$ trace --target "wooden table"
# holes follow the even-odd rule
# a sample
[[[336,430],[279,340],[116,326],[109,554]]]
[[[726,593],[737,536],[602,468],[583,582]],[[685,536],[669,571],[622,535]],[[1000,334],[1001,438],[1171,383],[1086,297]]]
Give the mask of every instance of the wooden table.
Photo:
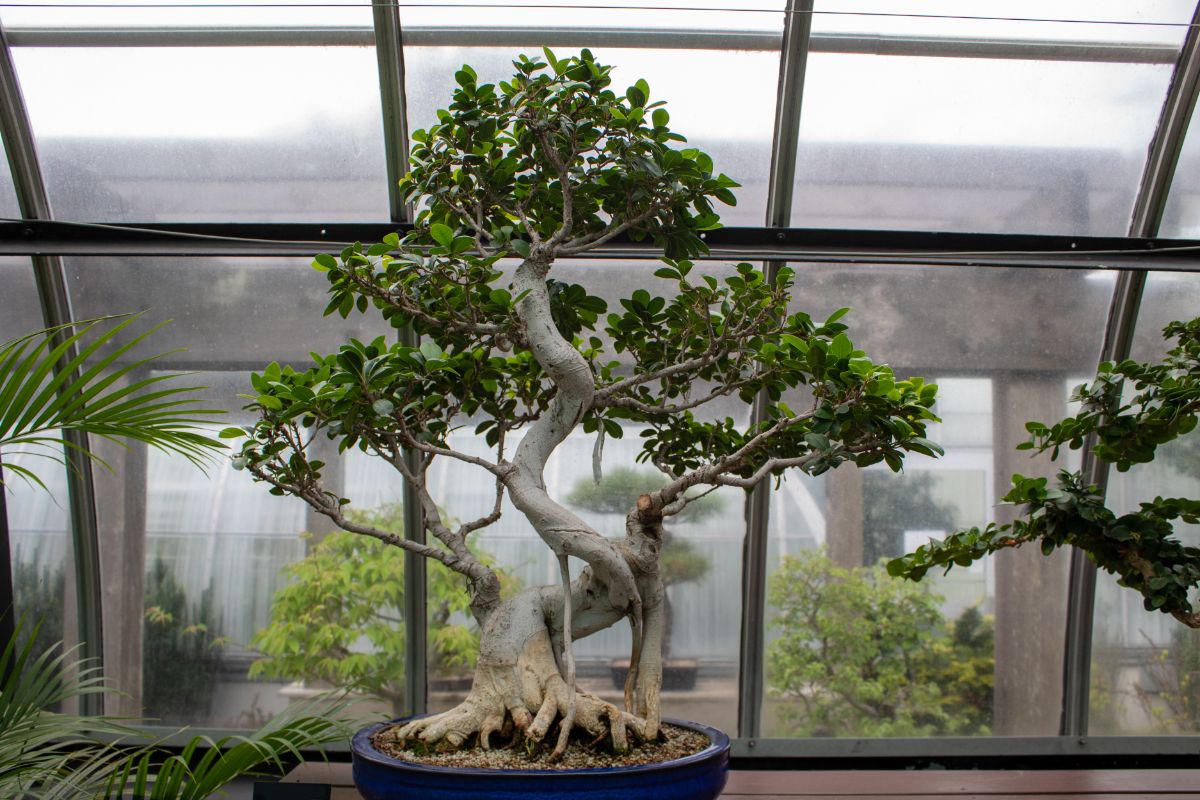
[[[1200,770],[1050,770],[1010,771],[988,770],[863,771],[732,771],[722,800],[837,800],[841,798],[929,800],[951,797],[984,800],[1027,800],[1032,797],[1056,800],[1200,800]],[[289,773],[282,781],[327,784],[333,787],[331,800],[361,800],[351,781],[350,764],[341,763],[306,763]]]

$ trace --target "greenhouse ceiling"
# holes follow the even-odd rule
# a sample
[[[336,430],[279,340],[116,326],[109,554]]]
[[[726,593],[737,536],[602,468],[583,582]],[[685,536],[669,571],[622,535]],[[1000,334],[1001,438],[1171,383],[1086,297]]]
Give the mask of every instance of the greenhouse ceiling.
[[[1087,306],[1084,362],[1130,355],[1148,281],[1156,274],[1200,272],[1200,132],[1189,131],[1200,86],[1200,7],[1189,1],[1034,0],[816,2],[809,0],[474,3],[287,2],[221,3],[0,2],[0,126],[8,167],[0,167],[0,273],[32,286],[4,297],[0,337],[85,316],[97,296],[125,297],[99,257],[127,257],[177,268],[254,257],[285,272],[315,252],[351,241],[377,239],[411,219],[395,184],[405,168],[409,132],[429,125],[450,96],[455,68],[469,62],[485,80],[504,78],[515,53],[588,48],[617,67],[616,81],[648,80],[653,99],[666,99],[673,124],[743,186],[723,228],[709,234],[711,257],[858,269],[921,266],[922,281],[955,267],[1046,275],[1082,269],[1092,289],[1107,280],[1103,302]],[[744,579],[739,724],[744,739],[761,731],[767,491],[750,504]],[[1086,733],[1095,574],[1084,559],[1073,560],[1065,658],[1062,734]],[[100,593],[97,521],[89,467],[70,477],[81,596]],[[618,241],[593,255],[624,262],[654,255],[636,242]],[[1026,326],[1064,338],[1079,320],[1065,315]],[[80,613],[85,638],[102,627],[98,602]],[[1101,485],[1108,475],[1084,448],[1082,467]],[[245,370],[260,362],[257,350],[233,362]],[[251,281],[232,266],[216,280]],[[231,335],[229,325],[213,324],[213,339]],[[211,363],[180,361],[181,368],[215,369]],[[156,292],[150,280],[127,291]]]

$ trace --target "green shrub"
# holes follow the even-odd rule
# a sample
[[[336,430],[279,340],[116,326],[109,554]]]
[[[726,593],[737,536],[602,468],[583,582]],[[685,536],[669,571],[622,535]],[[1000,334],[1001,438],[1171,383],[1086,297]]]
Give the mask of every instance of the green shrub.
[[[403,614],[405,590],[404,551],[373,539],[342,531],[327,534],[305,558],[285,568],[288,585],[277,591],[272,601],[271,622],[256,634],[252,644],[264,655],[251,665],[250,676],[304,681],[367,693],[390,702],[401,711],[405,677],[405,630]],[[469,620],[469,597],[463,577],[432,560],[427,565],[430,661],[433,672],[460,672],[474,668],[480,634],[473,622],[457,623],[455,619]],[[401,533],[404,510],[396,504],[356,516],[362,523]],[[502,582],[512,586],[516,581],[502,573]]]
[[[786,558],[770,579],[769,600],[777,613],[772,625],[781,635],[768,646],[768,685],[775,696],[783,700],[780,717],[788,735],[834,737],[961,735],[987,733],[991,717],[992,637],[990,624],[973,608],[951,624],[940,613],[941,598],[918,585],[890,580],[882,567],[848,569],[835,565],[821,549]]]
[[[146,577],[146,607],[143,624],[143,708],[146,715],[170,724],[186,724],[208,717],[216,684],[223,642],[215,623],[211,588],[203,591],[198,602],[191,604],[172,571],[158,558]]]

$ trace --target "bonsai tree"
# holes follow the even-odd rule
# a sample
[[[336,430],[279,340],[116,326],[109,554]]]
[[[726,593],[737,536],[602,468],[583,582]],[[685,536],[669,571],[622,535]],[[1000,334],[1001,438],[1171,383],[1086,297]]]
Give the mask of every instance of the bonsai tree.
[[[398,715],[403,709],[405,675],[403,610],[405,586],[403,554],[382,542],[343,531],[330,533],[303,559],[284,569],[291,582],[274,594],[270,623],[257,633],[252,644],[264,654],[250,666],[250,676],[295,679],[327,683],[340,688],[365,692],[390,702]],[[443,671],[473,668],[479,642],[477,627],[452,621],[458,615],[469,614],[467,586],[463,577],[435,560],[429,570],[431,661]],[[402,507],[391,505],[355,516],[358,522],[393,531],[403,531]],[[496,567],[502,586],[511,586],[515,580]],[[485,556],[477,556],[490,566]]]
[[[659,487],[662,478],[652,470],[619,467],[601,476],[599,481],[582,479],[574,485],[566,498],[568,505],[597,513],[625,513],[636,504],[638,497]],[[670,594],[666,591],[672,586],[700,580],[707,574],[711,566],[708,560],[690,541],[676,537],[664,526],[659,557],[659,571],[664,590],[663,607],[662,657],[667,660],[671,654],[672,616]],[[686,507],[679,519],[697,520],[719,512],[722,500],[716,495],[709,495]]]
[[[298,497],[342,528],[433,559],[468,578],[469,606],[482,631],[472,690],[460,706],[392,729],[393,739],[452,749],[512,732],[533,748],[559,723],[550,759],[560,758],[575,727],[623,751],[633,738],[658,737],[664,592],[660,564],[663,522],[717,486],[751,487],[793,468],[817,474],[846,461],[900,468],[905,451],[934,454],[937,446],[923,438],[937,388],[918,379],[901,380],[853,346],[840,310],[823,323],[787,310],[793,272],[783,268],[770,280],[748,263],[723,280],[694,273],[691,258],[705,253],[704,233],[720,224],[712,202],[732,203],[734,182],[669,127],[669,115],[641,79],[620,93],[612,87],[611,70],[586,50],[574,57],[518,58],[514,77],[498,84],[482,83],[469,66],[457,71],[453,101],[431,129],[416,132],[403,191],[420,210],[409,233],[315,258],[330,283],[329,313],[375,310],[396,328],[412,330],[421,344],[354,341],[300,369],[273,364],[252,378],[254,426],[224,431],[231,438],[248,435],[234,461],[277,493]],[[662,473],[661,486],[638,497],[618,535],[607,539],[548,493],[542,474],[553,452],[573,431],[619,437],[625,421],[644,427],[640,457]],[[355,446],[395,467],[420,498],[428,544],[352,519],[345,498],[322,482],[323,465],[308,449],[316,437],[331,437],[341,452]],[[554,265],[620,238],[651,243],[665,254],[657,291],[638,289],[610,314],[604,301],[552,276]],[[558,559],[560,584],[531,587],[502,600],[499,575],[467,548],[467,536],[498,521],[506,497]],[[622,709],[576,688],[572,641],[622,621],[631,629],[631,663]],[[440,514],[428,473],[439,458],[474,466],[495,488],[490,512],[452,527]],[[748,403],[761,393],[769,399],[763,419],[745,424],[698,415],[707,403],[733,395]],[[485,455],[459,448],[454,430],[470,426],[491,450]],[[810,399],[795,410],[781,398],[801,385]],[[571,556],[586,564],[572,575]]]
[[[1146,610],[1160,610],[1191,628],[1200,628],[1200,613],[1193,605],[1192,591],[1200,582],[1200,548],[1184,545],[1175,535],[1175,520],[1193,524],[1200,522],[1200,500],[1160,497],[1140,504],[1139,510],[1121,516],[1106,507],[1099,488],[1087,484],[1080,472],[1063,471],[1052,488],[1047,479],[1015,475],[1004,502],[1023,505],[1023,516],[1012,523],[958,531],[941,542],[932,542],[888,564],[889,574],[919,580],[933,567],[965,566],[998,550],[1036,541],[1046,555],[1067,544],[1082,549],[1099,568],[1116,575],[1119,583],[1142,593]],[[1154,459],[1158,447],[1194,430],[1200,408],[1200,320],[1171,323],[1163,331],[1164,338],[1178,340],[1159,363],[1143,363],[1132,360],[1100,363],[1094,383],[1077,386],[1071,398],[1081,404],[1080,412],[1050,426],[1036,421],[1025,424],[1031,438],[1017,447],[1058,456],[1063,447],[1079,449],[1087,437],[1094,437],[1093,455],[1123,472]],[[1127,383],[1133,390],[1131,398],[1125,401]]]

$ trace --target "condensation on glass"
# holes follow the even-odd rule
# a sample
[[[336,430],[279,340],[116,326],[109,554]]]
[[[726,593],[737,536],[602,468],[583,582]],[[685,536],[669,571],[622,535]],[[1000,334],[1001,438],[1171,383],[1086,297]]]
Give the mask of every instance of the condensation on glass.
[[[716,205],[725,225],[759,226],[764,223],[779,61],[778,51],[656,50],[597,46],[592,48],[599,61],[614,65],[612,88],[619,93],[640,78],[649,82],[651,101],[666,100],[671,129],[687,137],[688,144],[676,143],[676,147],[696,146],[713,157],[714,167],[743,185],[736,191],[738,206]],[[502,48],[405,47],[405,58],[409,124],[412,129],[426,128],[436,122],[436,109],[448,107],[455,85],[454,74],[465,62],[478,71],[480,83],[511,79],[514,72],[512,62],[521,51],[542,58],[540,47]]]
[[[201,4],[163,3],[158,0],[135,0],[116,4],[103,0],[85,0],[65,6],[56,0],[34,0],[15,7],[5,7],[0,14],[6,28],[12,29],[49,27],[82,29],[161,28],[171,29],[217,27],[245,28],[268,27],[310,28],[352,26],[371,26],[370,4],[349,0],[269,0],[247,3],[240,0],[221,0]]]
[[[1120,235],[1126,233],[1137,186],[1171,73],[1173,60],[1130,55],[1131,62],[1075,60],[1054,53],[1053,41],[1135,42],[1145,36],[1169,55],[1184,31],[1177,26],[1019,23],[1014,21],[938,17],[938,8],[891,16],[846,15],[817,14],[814,37],[851,30],[860,35],[919,38],[904,54],[815,50],[808,59],[792,218],[795,226],[1014,233]],[[1006,58],[988,57],[990,43],[1014,38],[1048,48],[1035,55]],[[954,45],[979,57],[944,49],[953,37],[977,41]],[[1038,18],[1053,12],[1039,3]],[[1060,10],[1083,13],[1078,4]],[[962,14],[946,7],[941,14]]]
[[[667,525],[669,541],[664,550],[664,572],[669,581],[670,617],[663,699],[663,714],[701,721],[731,731],[736,728],[744,494],[726,487]],[[545,474],[548,491],[603,535],[614,538],[624,536],[625,512],[615,510],[629,485],[653,488],[663,483],[653,466],[635,461],[641,447],[640,428],[629,425],[621,438],[607,437],[603,445],[601,483],[596,485],[592,468],[597,436],[575,430],[549,460]],[[506,499],[500,521],[478,534],[475,544],[523,586],[559,583],[558,567],[551,553],[524,518]],[[619,300],[639,288],[668,297],[675,285],[651,275],[657,262],[593,262],[558,263],[553,269],[556,279],[579,284],[620,312]],[[575,643],[581,687],[621,705],[624,672],[630,653],[630,628],[624,621]],[[493,480],[474,466],[442,458],[431,470],[433,495],[447,517],[462,522],[489,513],[495,498]],[[464,693],[452,683],[453,674],[439,668],[431,639],[431,709],[445,708],[461,699]],[[698,418],[732,416],[740,425],[749,421],[749,406],[731,397],[696,410]],[[466,420],[453,439],[455,446],[482,457],[489,450],[481,437],[472,433],[478,420]],[[725,264],[699,263],[692,274],[708,273],[723,279],[732,272]],[[509,454],[519,441],[519,432],[507,444]],[[582,562],[572,561],[572,575],[578,575]],[[620,361],[626,354],[611,354]]]
[[[1159,236],[1182,238],[1200,238],[1200,188],[1196,179],[1200,171],[1200,135],[1196,121],[1197,111],[1194,110],[1172,181],[1159,230]]]
[[[536,0],[515,6],[493,0],[453,0],[425,6],[401,6],[401,20],[406,30],[418,31],[423,28],[502,29],[508,28],[589,30],[653,30],[771,32],[782,31],[783,0],[671,0],[649,3],[638,0],[615,0],[601,4],[566,4],[552,0]],[[607,44],[603,36],[598,36],[597,44]]]
[[[54,213],[59,219],[118,221],[382,221],[388,217],[376,52],[368,47],[276,47],[146,48],[15,48],[14,53]]]
[[[1102,735],[1163,735],[1200,733],[1200,706],[1197,702],[1197,688],[1200,684],[1200,632],[1183,626],[1168,615],[1144,609],[1141,594],[1117,585],[1113,576],[1100,572],[1097,576],[1091,673],[1089,732]],[[1194,432],[1159,448],[1152,463],[1136,465],[1124,473],[1111,469],[1107,491],[1107,504],[1117,515],[1137,510],[1139,503],[1158,497],[1196,497],[1197,479],[1200,475],[1200,437]],[[1162,272],[1149,274],[1140,312],[1131,357],[1140,361],[1157,361],[1175,344],[1162,338],[1163,329],[1170,321],[1193,319],[1200,308],[1200,275]],[[1200,529],[1181,523],[1175,526],[1181,540],[1189,546],[1200,546]]]
[[[966,6],[954,0],[931,0],[918,5],[900,0],[855,0],[851,2],[820,0],[815,4],[813,33],[881,34],[893,36],[985,37],[1008,40],[1059,41],[1160,44],[1178,46],[1186,32],[1195,6],[1189,0],[1152,0],[1131,4],[1122,0],[982,0]],[[986,28],[977,24],[987,19]]]
[[[61,465],[46,457],[44,448],[5,448],[2,460],[33,470],[44,484],[44,489],[11,473],[5,474],[6,485],[0,488],[5,493],[16,619],[23,619],[24,635],[28,636],[35,624],[40,624],[35,646],[38,653],[64,641],[68,647],[77,642],[77,634],[74,582],[71,574],[73,562],[69,526],[66,472]],[[44,328],[31,264],[28,258],[0,257],[0,284],[3,288],[4,307],[0,317],[0,345]],[[62,457],[61,449],[56,447],[58,459]]]
[[[184,460],[136,444],[127,448],[101,443],[97,445],[114,469],[96,474],[107,647],[110,674],[125,694],[121,713],[149,715],[169,722],[252,728],[293,700],[300,687],[288,688],[292,680],[249,681],[246,671],[255,659],[254,635],[269,622],[273,594],[287,582],[281,568],[303,557],[310,544],[303,532],[324,532],[323,521],[298,499],[275,497],[223,457],[217,457],[204,473]],[[304,369],[311,361],[309,351],[332,352],[350,338],[394,337],[394,331],[371,316],[321,317],[326,298],[324,278],[303,259],[135,258],[88,258],[66,260],[68,288],[78,317],[117,312],[144,312],[139,331],[172,319],[129,355],[140,357],[177,350],[150,365],[147,377],[180,370],[192,372],[180,381],[200,388],[206,407],[226,410],[225,426],[252,422],[242,409],[251,390],[248,373],[274,361]],[[171,669],[180,658],[195,664],[185,675]],[[336,491],[341,491],[341,472],[333,466],[328,471]],[[201,623],[207,631],[186,630]]]
[[[0,160],[0,217],[9,218],[17,218],[21,217],[11,173],[7,158]]]
[[[1007,519],[997,503],[1013,473],[1050,474],[1055,466],[1014,451],[1030,419],[1053,420],[1066,410],[1070,380],[1094,366],[1112,288],[1111,276],[1089,272],[991,268],[853,267],[801,264],[792,305],[820,321],[845,306],[849,337],[875,361],[888,363],[900,377],[920,376],[939,385],[938,422],[927,434],[946,449],[943,458],[908,455],[903,473],[894,474],[882,464],[859,470],[848,464],[820,477],[790,476],[771,494],[769,523],[765,735],[779,736],[866,737],[973,735],[1052,735],[1058,732],[1068,559],[1014,551],[913,585],[888,578],[876,565],[954,530]],[[798,391],[791,400],[793,409],[806,409],[808,398]],[[815,600],[827,611],[808,613]]]

